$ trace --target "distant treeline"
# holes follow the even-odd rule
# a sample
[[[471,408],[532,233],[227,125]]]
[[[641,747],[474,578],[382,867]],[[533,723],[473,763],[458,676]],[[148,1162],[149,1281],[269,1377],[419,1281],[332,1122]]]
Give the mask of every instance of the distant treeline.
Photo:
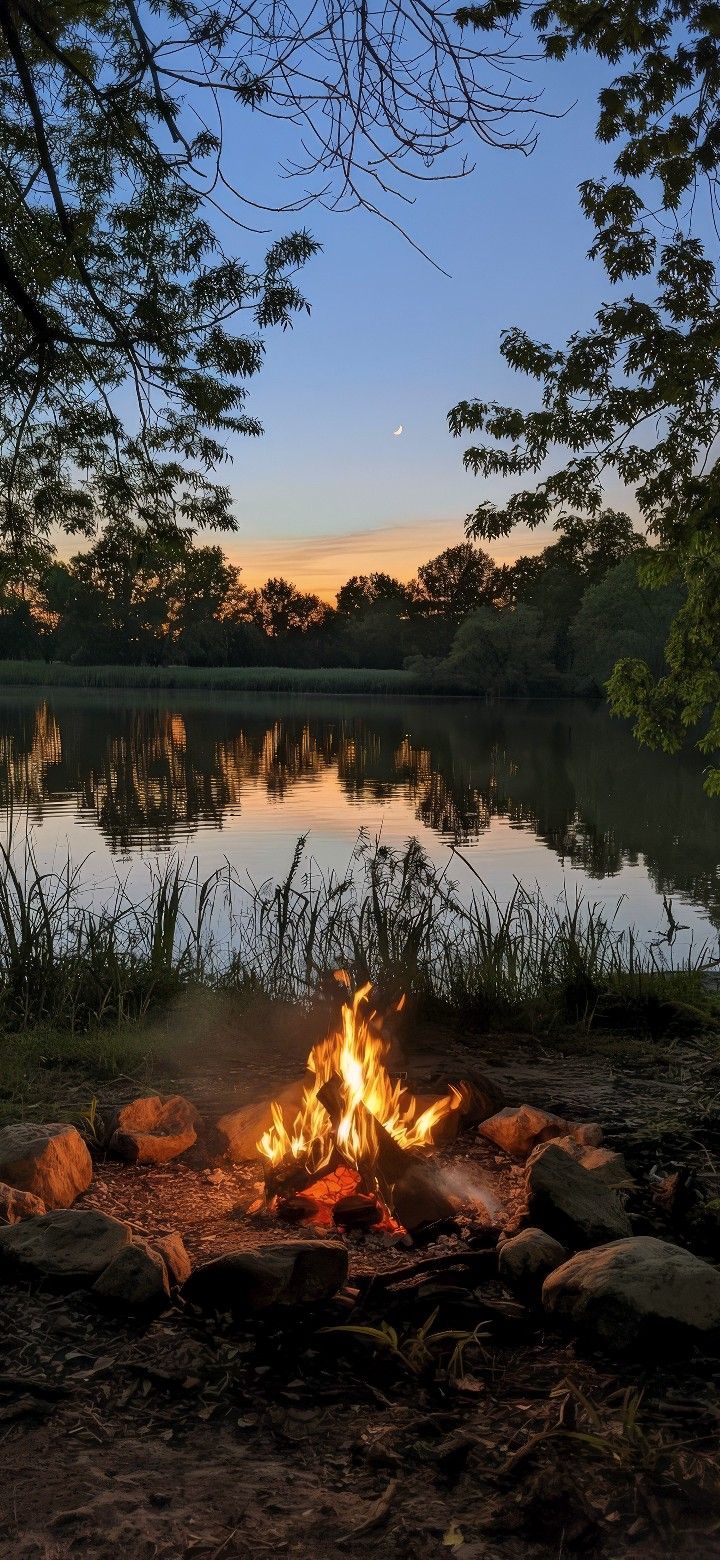
[[[351,577],[338,591],[334,607],[280,577],[268,579],[260,589],[248,589],[219,546],[194,545],[190,539],[158,537],[129,524],[109,526],[94,545],[65,563],[43,557],[25,565],[20,581],[7,566],[0,604],[0,658],[60,662],[74,666],[362,668],[411,672],[416,685],[441,692],[536,693],[589,692],[601,688],[617,658],[637,655],[659,669],[669,621],[679,602],[675,587],[650,592],[640,584],[637,571],[648,548],[626,515],[606,509],[592,524],[570,516],[557,523],[557,540],[540,553],[501,567],[485,552],[468,541],[449,548],[420,567],[408,583],[381,572]]]

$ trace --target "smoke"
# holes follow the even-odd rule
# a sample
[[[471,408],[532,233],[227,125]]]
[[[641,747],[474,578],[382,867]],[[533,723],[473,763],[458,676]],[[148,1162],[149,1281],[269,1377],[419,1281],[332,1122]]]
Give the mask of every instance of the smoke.
[[[500,1210],[500,1202],[492,1188],[488,1177],[478,1168],[465,1165],[437,1165],[436,1172],[438,1187],[451,1199],[456,1200],[460,1208],[483,1209],[487,1215],[488,1221],[492,1223]]]

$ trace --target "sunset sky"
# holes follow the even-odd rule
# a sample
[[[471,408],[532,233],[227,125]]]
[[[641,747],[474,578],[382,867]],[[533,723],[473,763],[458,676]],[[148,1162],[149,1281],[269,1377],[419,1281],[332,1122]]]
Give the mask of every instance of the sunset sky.
[[[388,225],[365,213],[331,214],[316,205],[299,219],[323,242],[323,253],[307,266],[300,280],[313,309],[291,332],[270,334],[265,368],[251,386],[249,408],[262,419],[266,434],[258,441],[236,441],[229,481],[240,530],[223,543],[250,585],[278,572],[329,598],[348,575],[379,567],[407,578],[433,553],[463,538],[463,518],[482,496],[481,484],[462,470],[462,444],[447,433],[446,414],[456,400],[475,394],[531,404],[533,389],[509,373],[498,355],[501,328],[516,323],[559,345],[571,330],[588,323],[607,286],[598,268],[585,260],[591,234],[578,209],[577,183],[607,165],[607,153],[593,145],[597,70],[581,60],[553,79],[543,65],[544,106],[567,117],[539,122],[539,145],[531,157],[476,147],[477,170],[468,180],[408,187],[417,203],[392,212],[450,276],[441,274]],[[252,171],[249,194],[266,198],[271,161],[287,149],[286,131],[248,117],[242,123],[242,167]],[[542,546],[547,538],[537,532],[530,540],[517,534],[493,552],[506,557]],[[239,235],[244,254],[266,240]],[[271,217],[274,232],[288,229],[294,219]],[[395,439],[391,431],[402,421],[405,432]],[[275,186],[288,199],[288,183]]]

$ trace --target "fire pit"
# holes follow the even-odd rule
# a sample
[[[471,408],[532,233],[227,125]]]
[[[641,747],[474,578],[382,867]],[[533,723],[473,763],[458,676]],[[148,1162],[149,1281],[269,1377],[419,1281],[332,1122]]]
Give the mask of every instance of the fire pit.
[[[433,1149],[454,1139],[461,1121],[472,1113],[472,1087],[467,1083],[452,1084],[433,1097],[418,1097],[389,1072],[390,1043],[384,1033],[382,1016],[372,1007],[370,982],[352,994],[348,975],[337,972],[346,992],[338,1025],[311,1050],[295,1109],[291,1089],[270,1104],[270,1123],[256,1142],[264,1173],[264,1193],[252,1211],[272,1213],[291,1223],[407,1232],[454,1217],[468,1203],[482,1204],[481,1191],[469,1182],[464,1186],[438,1162]]]

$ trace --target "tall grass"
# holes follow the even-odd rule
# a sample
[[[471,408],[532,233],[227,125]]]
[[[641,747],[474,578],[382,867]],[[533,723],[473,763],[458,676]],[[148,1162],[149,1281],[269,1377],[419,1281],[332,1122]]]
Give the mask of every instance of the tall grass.
[[[0,686],[55,686],[91,689],[207,689],[216,691],[338,693],[353,695],[416,693],[424,691],[422,683],[410,672],[393,669],[273,667],[221,667],[92,665],[78,666],[57,662],[0,660]]]
[[[300,838],[284,881],[258,884],[227,866],[203,881],[175,856],[149,868],[145,891],[138,896],[119,875],[101,901],[88,885],[88,864],[65,861],[48,872],[38,864],[31,837],[0,847],[0,1029],[6,1032],[51,1024],[73,1032],[134,1019],[186,986],[201,984],[220,990],[256,991],[290,1000],[309,1000],[344,966],[358,982],[370,977],[389,999],[403,991],[459,1011],[500,1015],[539,999],[584,1012],[601,992],[620,982],[637,994],[672,968],[672,953],[641,947],[633,931],[620,928],[599,906],[566,897],[552,904],[519,886],[503,905],[479,881],[468,902],[460,899],[446,872],[435,869],[416,841],[399,853],[360,837],[346,874],[319,873]],[[678,970],[701,981],[711,962],[708,948],[691,949]]]

